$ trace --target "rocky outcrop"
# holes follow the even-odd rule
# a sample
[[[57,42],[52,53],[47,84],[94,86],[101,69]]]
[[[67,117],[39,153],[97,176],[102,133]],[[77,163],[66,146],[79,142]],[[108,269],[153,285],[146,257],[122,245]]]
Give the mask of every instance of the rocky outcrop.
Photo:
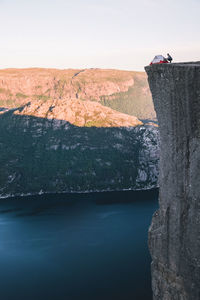
[[[149,246],[152,257],[152,284],[154,300],[196,300],[200,299],[200,183],[200,91],[200,62],[194,63],[164,64],[145,67],[147,74],[159,123],[161,146],[160,171],[160,183],[159,210],[154,214],[151,226],[149,232]]]
[[[95,126],[96,127],[117,127],[126,126],[124,127],[142,125],[142,122],[136,117],[121,113],[114,110],[110,108],[104,106],[99,103],[91,101],[82,101],[78,99],[48,99],[47,101],[35,100],[14,111],[14,114],[19,115],[28,115],[43,118],[54,119],[66,121],[74,125],[84,127],[84,126],[89,127]]]

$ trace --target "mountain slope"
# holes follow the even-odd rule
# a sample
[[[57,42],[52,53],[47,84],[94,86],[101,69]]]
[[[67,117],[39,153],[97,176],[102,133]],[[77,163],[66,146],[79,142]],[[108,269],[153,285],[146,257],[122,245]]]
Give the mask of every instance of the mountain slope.
[[[41,192],[76,192],[131,189],[144,189],[157,187],[158,165],[158,130],[156,126],[144,125],[137,117],[122,113],[101,104],[106,99],[112,108],[112,103],[122,105],[119,110],[127,110],[126,103],[133,102],[139,113],[140,107],[139,103],[144,107],[145,100],[144,96],[149,94],[144,73],[112,70],[101,70],[97,69],[81,70],[26,69],[19,70],[10,69],[0,71],[0,187],[0,196],[30,194],[37,194]],[[146,112],[141,110],[142,116],[151,115],[152,110],[148,108]],[[130,96],[135,92],[135,98]],[[124,97],[128,92],[129,98]]]
[[[30,101],[30,99],[46,101],[49,99],[75,99],[100,102],[103,105],[107,106],[123,113],[136,116],[140,119],[155,119],[156,115],[153,107],[152,100],[145,73],[141,72],[113,70],[94,69],[72,70],[40,69],[37,68],[33,69],[12,69],[0,70],[0,107],[18,107]]]
[[[55,119],[67,121],[74,125],[79,126],[84,126],[89,127],[93,126],[98,127],[112,127],[131,126],[135,126],[142,125],[142,122],[135,117],[120,113],[109,108],[103,106],[99,103],[90,101],[83,101],[76,99],[48,99],[47,101],[39,100],[34,100],[25,105],[19,109],[15,110],[14,114],[23,115],[28,115],[38,117],[51,119]]]
[[[12,195],[33,194],[37,194],[41,192],[76,192],[131,189],[143,189],[152,188],[157,186],[158,167],[158,152],[157,137],[158,131],[155,126],[119,127],[98,128],[96,127],[80,127],[72,125],[68,122],[62,120],[42,118],[26,115],[16,114],[11,110],[0,115],[0,197]]]

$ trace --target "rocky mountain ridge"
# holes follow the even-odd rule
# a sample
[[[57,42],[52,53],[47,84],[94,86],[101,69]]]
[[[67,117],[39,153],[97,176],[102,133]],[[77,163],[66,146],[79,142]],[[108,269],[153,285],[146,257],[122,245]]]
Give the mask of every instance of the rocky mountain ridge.
[[[32,68],[34,69],[10,69],[0,70],[0,106],[12,108],[21,106],[27,103],[36,100],[40,100],[44,102],[49,100],[78,99],[84,101],[92,101],[97,102],[123,113],[129,114],[141,119],[155,119],[155,112],[153,107],[152,100],[145,73],[141,72],[113,70],[93,69],[74,70],[70,69],[68,70],[46,69]]]
[[[138,118],[131,116],[115,111],[110,108],[104,106],[99,103],[90,101],[82,101],[78,99],[67,99],[48,99],[47,101],[39,100],[34,100],[14,111],[14,114],[19,115],[28,115],[42,118],[62,120],[70,123],[77,126],[88,127],[94,126],[97,127],[112,127],[131,126],[135,126],[142,125],[142,122],[138,120]]]
[[[95,99],[100,100],[100,96],[105,95],[111,95],[117,92],[126,92],[130,86],[134,84],[133,75],[137,76],[136,72],[93,69],[74,70],[74,69],[65,70],[49,69],[42,69],[35,68],[31,69],[10,69],[0,70],[0,88],[4,89],[5,93],[10,91],[13,97],[20,93],[25,96],[30,96],[43,94],[49,97],[58,99],[62,97],[69,98],[81,98],[81,96],[88,100],[95,98]]]

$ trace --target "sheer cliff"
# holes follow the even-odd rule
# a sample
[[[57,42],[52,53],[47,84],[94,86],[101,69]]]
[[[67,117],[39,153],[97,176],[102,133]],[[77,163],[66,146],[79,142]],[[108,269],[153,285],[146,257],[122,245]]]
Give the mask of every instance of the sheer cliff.
[[[152,284],[154,300],[195,300],[200,299],[200,183],[200,90],[200,62],[192,63],[165,64],[149,66],[145,68],[147,73],[150,87],[159,124],[160,132],[161,153],[160,162],[160,175],[159,182],[160,186],[159,209],[154,215],[149,232],[149,246],[152,257]]]

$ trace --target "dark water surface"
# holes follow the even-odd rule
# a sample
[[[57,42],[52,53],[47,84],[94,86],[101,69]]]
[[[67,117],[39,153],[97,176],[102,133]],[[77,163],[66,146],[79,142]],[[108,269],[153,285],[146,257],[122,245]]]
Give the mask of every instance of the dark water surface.
[[[102,193],[47,195],[8,199],[0,199],[0,300],[86,300],[151,300],[150,271],[150,257],[147,245],[147,233],[153,212],[157,207],[158,192],[154,190],[145,192],[108,192]]]

